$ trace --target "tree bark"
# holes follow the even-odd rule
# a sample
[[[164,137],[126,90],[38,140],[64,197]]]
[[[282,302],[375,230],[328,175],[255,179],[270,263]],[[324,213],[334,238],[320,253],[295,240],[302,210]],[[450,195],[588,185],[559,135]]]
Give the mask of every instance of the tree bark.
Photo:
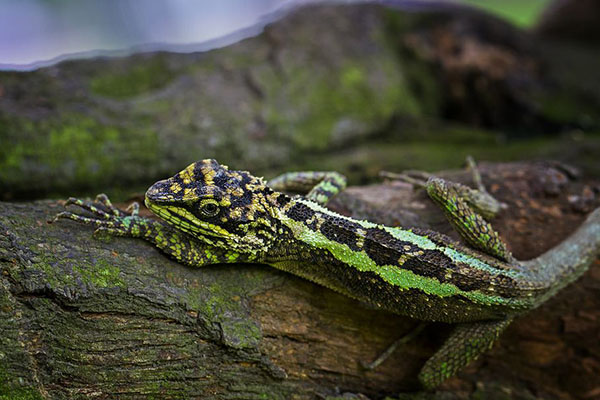
[[[0,203],[0,399],[118,398],[122,399],[179,398],[224,399],[311,399],[357,392],[374,399],[417,389],[416,374],[423,363],[443,341],[452,326],[431,323],[420,337],[401,348],[375,371],[363,371],[359,363],[371,361],[396,339],[411,330],[419,322],[374,309],[316,285],[262,265],[221,265],[195,269],[176,264],[144,241],[129,238],[93,239],[91,228],[67,221],[49,225],[45,222],[63,209],[58,201],[43,201],[27,203]],[[596,262],[582,278],[537,310],[521,318],[511,325],[494,348],[429,397],[448,399],[493,398],[500,393],[511,393],[513,398],[586,399],[598,396],[600,368],[600,263]],[[576,181],[572,168],[550,163],[481,164],[482,176],[491,193],[510,206],[493,222],[519,259],[531,258],[554,246],[576,229],[588,211],[598,205],[598,183]],[[441,212],[431,205],[424,193],[400,183],[350,188],[337,197],[331,206],[342,213],[394,225],[430,227],[449,234]],[[439,174],[458,181],[469,182],[468,172],[452,171]]]
[[[403,155],[408,141],[426,136],[436,143],[461,134],[457,151],[442,151],[443,157],[463,158],[464,143],[489,148],[481,142],[487,137],[494,147],[494,137],[560,133],[574,128],[596,133],[600,125],[600,60],[595,49],[557,47],[492,16],[454,4],[443,6],[430,2],[418,12],[407,12],[406,1],[390,1],[374,4],[318,4],[279,13],[261,32],[262,26],[254,28],[255,36],[222,48],[187,54],[162,52],[69,61],[27,72],[0,71],[0,199],[29,199],[53,193],[71,194],[119,187],[129,190],[133,184],[146,186],[201,158],[213,158],[233,166],[252,166],[253,173],[271,173],[274,169],[320,165],[344,151],[361,153],[348,167],[348,154],[333,162],[335,169],[348,174],[384,167],[431,167],[437,156]],[[511,155],[512,159],[533,158],[543,150],[543,157],[569,157],[560,143],[551,150],[536,147]],[[580,150],[569,161],[583,164],[581,154],[591,147],[581,134],[567,145]],[[426,160],[419,166],[402,163],[409,157]],[[464,124],[463,128],[434,122],[446,119]],[[364,147],[386,149],[375,152],[365,152]]]

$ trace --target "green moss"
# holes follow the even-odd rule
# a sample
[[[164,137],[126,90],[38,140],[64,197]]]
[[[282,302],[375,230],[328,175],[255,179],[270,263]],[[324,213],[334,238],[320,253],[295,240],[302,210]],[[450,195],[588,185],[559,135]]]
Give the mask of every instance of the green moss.
[[[227,346],[237,349],[255,349],[261,341],[262,333],[256,323],[249,318],[249,311],[246,303],[243,299],[247,297],[247,289],[263,286],[268,272],[260,268],[249,268],[241,264],[233,264],[215,271],[218,267],[213,268],[213,282],[208,284],[204,282],[189,282],[186,286],[187,290],[181,296],[181,300],[185,302],[189,309],[196,311],[200,314],[199,319],[203,320],[210,329],[216,329],[212,333],[217,337]]]
[[[362,69],[357,66],[350,66],[343,70],[340,76],[340,80],[343,87],[356,87],[360,85],[364,85],[366,78],[365,73]]]
[[[283,132],[294,141],[296,146],[301,150],[312,149],[322,150],[335,143],[342,142],[371,134],[384,126],[396,112],[407,115],[417,115],[421,113],[418,103],[404,84],[396,65],[389,60],[380,60],[377,73],[386,75],[387,85],[380,87],[369,65],[351,62],[342,69],[339,75],[333,76],[333,72],[318,72],[299,69],[293,72],[294,78],[284,88],[275,83],[266,84],[270,87],[269,96],[271,101],[267,102],[266,120],[269,126],[279,132]],[[286,107],[288,114],[281,114],[280,100],[292,103]],[[281,99],[281,93],[285,93],[285,100]]]
[[[74,115],[64,115],[57,119],[34,122],[14,119],[10,121],[10,128],[6,134],[6,139],[0,149],[0,188],[6,191],[11,190],[29,192],[42,192],[46,189],[59,190],[67,187],[71,193],[82,188],[103,186],[116,180],[124,186],[141,176],[147,176],[149,172],[156,170],[156,161],[159,157],[158,137],[155,132],[139,125],[135,127],[123,126],[105,126],[99,121],[91,118]],[[128,173],[123,175],[123,169],[127,169]]]
[[[166,62],[165,58],[161,56],[155,56],[147,60],[139,60],[136,66],[130,67],[125,71],[113,70],[105,72],[92,79],[90,86],[92,91],[96,94],[103,96],[117,98],[121,99],[131,97],[157,89],[166,85],[174,78],[175,72],[170,69]]]
[[[110,146],[116,146],[119,140],[119,131],[112,127],[98,127],[95,121],[88,119],[80,119],[77,124],[61,126],[53,129],[49,132],[48,147],[48,163],[51,168],[61,168],[67,159],[75,164],[74,175],[76,180],[81,180],[87,178],[96,170],[110,173],[116,166],[111,166]],[[90,154],[95,154],[94,158],[90,158]],[[107,172],[106,167],[110,168]]]
[[[10,116],[6,116],[0,115],[0,133],[2,141],[2,146],[0,146],[0,182],[10,182],[16,171],[22,168],[28,157],[34,155],[35,151],[27,142],[22,139],[27,137],[29,132],[34,132],[34,124],[29,121],[20,119]],[[23,177],[19,173],[18,180]]]
[[[95,265],[83,267],[76,266],[72,269],[78,273],[83,281],[87,284],[97,288],[116,287],[124,287],[125,283],[120,276],[120,271],[118,267],[110,265],[104,260],[101,259],[96,261]]]
[[[59,261],[49,256],[37,256],[35,260],[36,262],[33,268],[40,270],[44,273],[44,280],[56,290],[66,287],[74,287],[78,280],[91,288],[125,287],[125,282],[120,276],[120,269],[116,266],[111,265],[104,260],[100,259],[93,264],[84,259],[76,260],[76,264],[72,268],[74,273],[70,274],[62,273],[60,269],[53,267]]]
[[[59,270],[53,266],[58,262],[54,257],[51,257],[45,254],[34,257],[35,264],[32,268],[42,271],[44,274],[44,279],[51,287],[55,289],[60,288],[74,284],[74,279],[73,275],[60,273],[60,270]]]
[[[197,293],[193,290],[189,293],[196,298],[196,309],[203,315],[206,320],[219,325],[221,338],[225,344],[231,347],[240,349],[245,348],[253,348],[257,346],[262,336],[260,330],[255,323],[247,318],[247,312],[242,305],[240,296],[234,293],[241,293],[240,288],[224,287],[220,283],[215,283],[207,287],[199,288]],[[236,314],[240,318],[235,318]]]
[[[39,391],[36,388],[24,386],[18,383],[19,379],[12,379],[10,375],[0,363],[0,400],[42,400],[43,398]]]

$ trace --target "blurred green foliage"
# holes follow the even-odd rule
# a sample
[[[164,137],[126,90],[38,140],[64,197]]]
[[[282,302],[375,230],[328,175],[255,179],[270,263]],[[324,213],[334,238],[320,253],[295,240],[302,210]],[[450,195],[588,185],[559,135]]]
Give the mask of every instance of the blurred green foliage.
[[[514,24],[523,27],[530,27],[534,25],[545,8],[550,4],[551,0],[463,0],[463,2],[477,7],[485,9],[490,12],[502,17]]]

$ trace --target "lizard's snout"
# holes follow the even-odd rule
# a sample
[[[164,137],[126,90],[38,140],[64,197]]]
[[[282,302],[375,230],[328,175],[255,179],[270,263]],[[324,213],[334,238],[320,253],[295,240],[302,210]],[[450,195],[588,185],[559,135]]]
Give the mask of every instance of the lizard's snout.
[[[172,191],[169,189],[172,185],[167,178],[167,180],[162,180],[155,183],[146,190],[145,196],[146,200],[155,203],[159,203],[171,200],[173,200]]]

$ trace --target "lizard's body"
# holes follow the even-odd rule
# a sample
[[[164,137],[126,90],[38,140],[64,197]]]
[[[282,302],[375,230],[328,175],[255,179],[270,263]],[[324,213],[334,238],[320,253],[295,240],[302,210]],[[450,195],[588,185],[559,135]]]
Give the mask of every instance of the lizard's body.
[[[94,225],[111,234],[145,238],[179,261],[193,267],[219,263],[252,262],[269,264],[380,308],[422,320],[459,323],[455,331],[439,351],[423,367],[419,378],[426,387],[436,386],[486,350],[515,316],[538,305],[583,273],[600,250],[600,210],[596,211],[573,237],[554,250],[531,262],[521,263],[515,260],[490,225],[462,198],[464,186],[430,178],[427,188],[431,198],[443,208],[451,222],[469,246],[462,245],[437,232],[384,226],[339,215],[323,207],[329,199],[345,186],[345,178],[335,173],[303,173],[285,175],[266,184],[262,180],[242,171],[230,171],[212,159],[193,164],[171,178],[156,183],[146,192],[146,205],[166,222],[138,217],[137,208],[129,215],[113,207],[106,197],[99,197],[100,205],[72,199],[67,204],[75,204],[95,214],[96,219],[64,211],[58,216]],[[288,195],[273,189],[310,190],[306,197]]]
[[[291,255],[289,250],[273,251],[275,257],[264,260],[269,264],[320,284],[346,295],[396,313],[430,321],[461,322],[503,317],[518,310],[531,308],[535,286],[509,264],[468,248],[443,235],[432,232],[405,229],[385,226],[341,216],[303,199],[295,199],[292,206],[278,217],[290,230],[294,238],[292,247],[285,241],[277,244],[283,249],[296,249]],[[289,261],[279,261],[280,254]],[[310,258],[301,255],[310,253]],[[327,228],[331,233],[326,235]]]

